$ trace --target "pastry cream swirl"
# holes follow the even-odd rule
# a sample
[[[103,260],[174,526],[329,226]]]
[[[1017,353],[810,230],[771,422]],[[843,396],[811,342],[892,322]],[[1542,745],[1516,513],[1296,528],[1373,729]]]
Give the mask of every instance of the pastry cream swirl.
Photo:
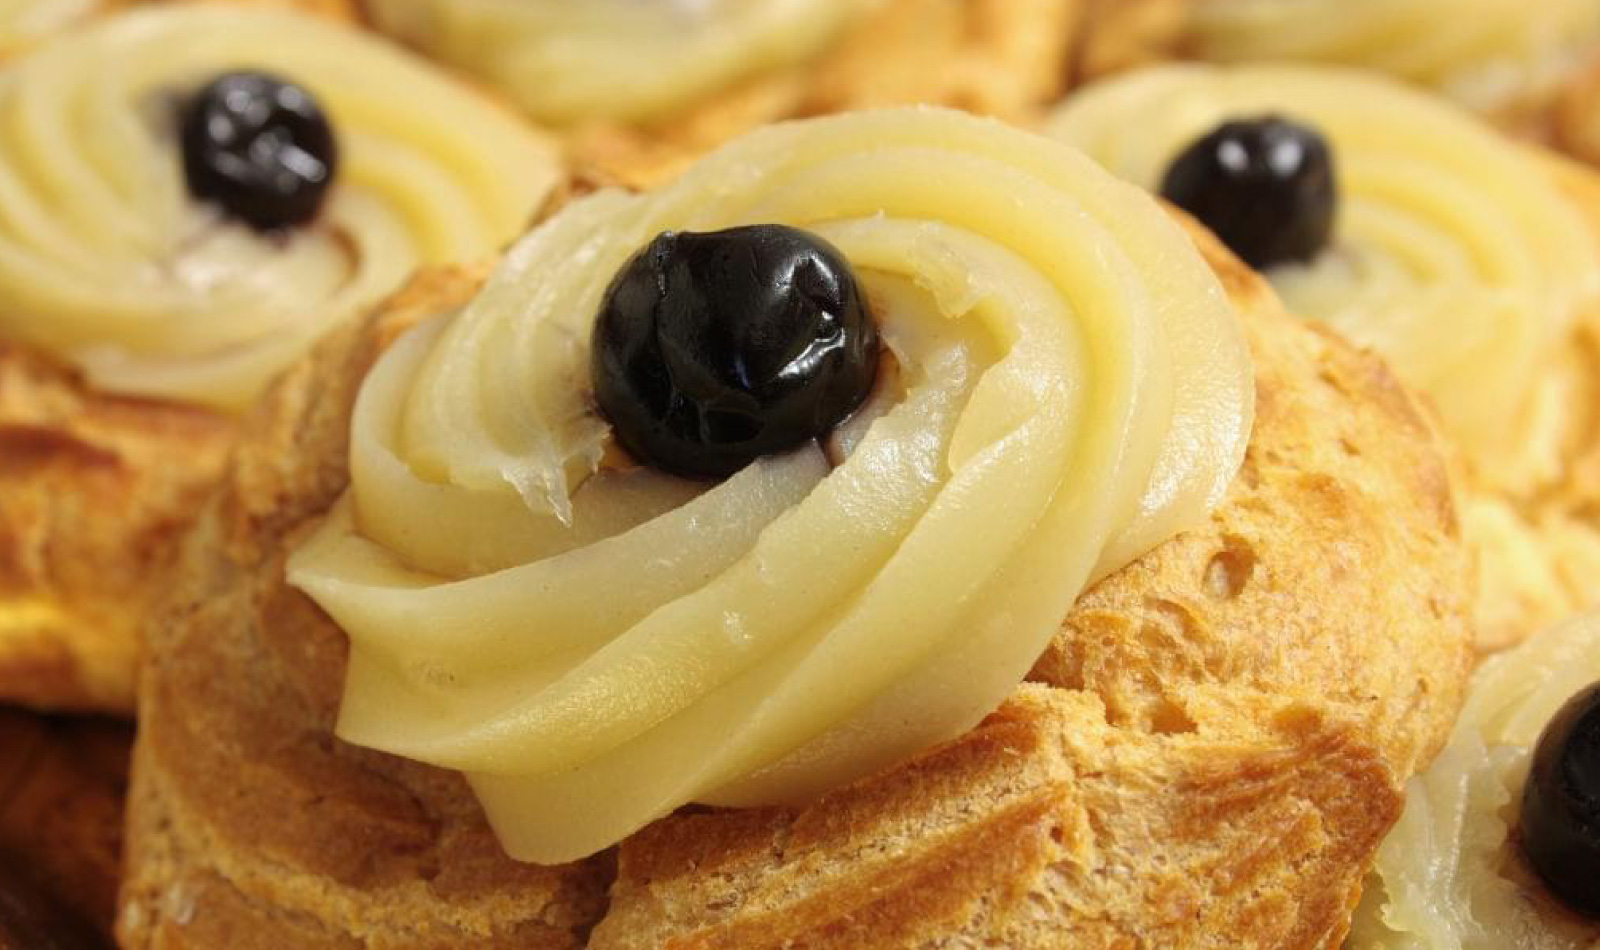
[[[370,0],[369,10],[380,28],[498,84],[537,119],[563,125],[597,117],[640,122],[660,118],[762,70],[801,61],[816,53],[847,23],[875,0],[498,0]]]
[[[648,196],[602,192],[573,203],[521,243],[466,309],[415,329],[384,355],[364,384],[353,415],[350,493],[291,563],[291,578],[345,628],[352,646],[338,735],[360,744],[466,772],[510,854],[549,863],[594,853],[687,801],[743,806],[798,799],[874,771],[971,727],[1020,681],[1085,586],[1206,516],[1236,474],[1250,429],[1254,399],[1251,366],[1232,305],[1184,231],[1155,203],[1057,142],[957,112],[905,109],[770,126],[711,154],[674,184]],[[766,221],[810,229],[840,248],[858,274],[898,369],[835,439],[834,466],[817,446],[763,459],[718,485],[682,482],[645,469],[606,468],[607,430],[586,402],[587,336],[609,281],[628,257],[662,230],[703,231]]]
[[[1600,924],[1577,917],[1546,897],[1532,898],[1544,890],[1520,856],[1513,829],[1533,751],[1547,723],[1567,700],[1600,677],[1600,614],[1575,618],[1487,661],[1475,675],[1452,739],[1428,770],[1410,781],[1404,813],[1382,846],[1347,946],[1356,950],[1590,950],[1600,942]]]
[[[96,387],[238,409],[333,323],[392,291],[421,263],[469,259],[492,253],[521,232],[559,176],[555,149],[517,119],[412,56],[353,30],[292,14],[216,6],[176,5],[107,19],[42,46],[0,74],[0,335],[37,346],[81,367]],[[176,130],[180,100],[223,71],[263,69],[308,88],[328,111],[341,147],[341,166],[327,203],[314,224],[279,235],[260,235],[187,194]]]
[[[1370,74],[1325,67],[1212,67],[1199,65],[1154,67],[1089,87],[1066,102],[1047,124],[1052,133],[1090,153],[1117,174],[1153,190],[1181,151],[1227,119],[1278,113],[1309,124],[1329,138],[1335,153],[1341,203],[1332,244],[1308,265],[1281,265],[1267,274],[1294,312],[1326,321],[1357,342],[1374,347],[1394,362],[1404,377],[1434,397],[1453,433],[1486,472],[1503,471],[1521,449],[1534,389],[1574,322],[1600,300],[1600,249],[1590,228],[1534,155],[1446,102]]]
[[[1478,109],[1495,110],[1543,98],[1600,44],[1600,6],[1589,0],[1348,0],[1198,0],[1191,14],[1196,49],[1203,58],[1225,61],[1306,60],[1371,68],[1435,87]]]

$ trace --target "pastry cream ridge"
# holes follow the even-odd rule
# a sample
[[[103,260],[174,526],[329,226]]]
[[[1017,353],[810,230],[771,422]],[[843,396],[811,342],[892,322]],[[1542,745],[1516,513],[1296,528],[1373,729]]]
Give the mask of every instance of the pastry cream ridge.
[[[1589,0],[1367,0],[1197,0],[1191,20],[1196,50],[1204,58],[1222,61],[1307,60],[1377,69],[1437,88],[1478,109],[1495,110],[1544,98],[1600,45],[1600,4]]]
[[[49,35],[82,21],[105,5],[103,0],[0,0],[0,55],[8,54],[31,45]]]
[[[0,74],[0,335],[42,348],[84,369],[92,384],[110,390],[239,409],[330,325],[391,291],[421,263],[469,259],[492,253],[521,232],[559,177],[555,148],[504,111],[410,55],[350,29],[295,15],[222,6],[175,5],[111,18],[46,44]],[[283,235],[260,235],[188,196],[176,134],[179,101],[221,72],[237,68],[264,69],[309,88],[328,110],[341,146],[340,172],[318,221]]]
[[[1465,706],[1449,744],[1428,770],[1410,781],[1405,812],[1382,846],[1347,946],[1355,950],[1587,950],[1600,943],[1600,925],[1578,919],[1545,896],[1520,855],[1511,834],[1534,747],[1546,724],[1568,699],[1600,677],[1600,614],[1573,619],[1485,662],[1474,677]]]
[[[562,125],[596,117],[638,122],[659,119],[756,72],[804,60],[817,52],[846,24],[877,0],[589,0],[369,0],[368,8],[378,27],[499,85],[537,119]]]
[[[1330,67],[1223,67],[1174,65],[1146,69],[1090,87],[1067,101],[1049,121],[1048,131],[1092,154],[1110,170],[1148,189],[1158,188],[1168,166],[1186,147],[1226,120],[1275,112],[1317,127],[1333,144],[1341,202],[1332,245],[1310,264],[1279,266],[1267,274],[1293,311],[1329,323],[1348,337],[1388,356],[1407,380],[1432,395],[1453,433],[1486,474],[1506,471],[1522,446],[1548,365],[1577,319],[1600,303],[1600,247],[1587,223],[1535,157],[1451,104],[1376,76]]]
[[[350,634],[351,662],[337,734],[350,741],[465,772],[512,856],[550,864],[598,851],[687,801],[742,806],[797,800],[877,770],[973,726],[1021,680],[1085,586],[1208,515],[1240,465],[1253,414],[1253,375],[1235,311],[1185,232],[1154,202],[1054,141],[956,112],[905,108],[770,126],[711,154],[673,185],[647,196],[605,191],[571,204],[517,247],[471,305],[405,336],[379,361],[360,393],[352,422],[351,491],[316,536],[293,556],[290,576]],[[703,231],[765,221],[811,229],[853,262],[898,368],[835,441],[835,467],[817,446],[762,460],[716,486],[678,481],[648,470],[606,468],[607,428],[587,407],[587,338],[606,286],[627,258],[662,230]]]

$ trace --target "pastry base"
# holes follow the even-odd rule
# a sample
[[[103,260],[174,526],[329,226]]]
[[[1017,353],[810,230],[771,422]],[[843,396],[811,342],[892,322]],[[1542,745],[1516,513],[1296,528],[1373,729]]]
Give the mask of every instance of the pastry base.
[[[132,712],[139,628],[163,590],[163,572],[171,566],[175,542],[220,474],[238,425],[234,421],[198,409],[92,393],[72,373],[25,349],[0,343],[0,700],[47,710]]]

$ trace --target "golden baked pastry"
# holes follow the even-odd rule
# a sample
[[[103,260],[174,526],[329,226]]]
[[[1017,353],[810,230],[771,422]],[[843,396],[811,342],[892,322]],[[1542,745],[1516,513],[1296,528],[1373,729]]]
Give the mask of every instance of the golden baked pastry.
[[[1555,113],[1554,134],[1557,143],[1568,152],[1592,164],[1600,164],[1600,62],[1569,86]]]
[[[171,610],[153,630],[144,678],[119,935],[128,947],[207,946],[249,938],[264,946],[781,946],[803,937],[812,946],[1112,946],[1136,933],[1165,946],[1333,946],[1342,935],[1373,849],[1401,807],[1399,789],[1448,731],[1470,658],[1466,567],[1449,475],[1433,427],[1380,361],[1288,318],[1264,283],[1196,231],[1200,254],[1148,202],[1065,150],[1022,133],[937,111],[909,111],[780,127],[729,147],[749,181],[735,182],[713,156],[703,178],[723,177],[725,207],[688,185],[641,198],[606,191],[574,204],[519,246],[486,285],[479,273],[432,271],[360,327],[339,332],[281,382],[242,445],[228,480],[190,537]],[[547,306],[565,317],[619,259],[609,229],[646,239],[658,226],[720,226],[731,220],[804,222],[836,239],[862,271],[911,269],[923,283],[868,282],[875,307],[997,308],[990,326],[1061,316],[1029,281],[1063,278],[1094,359],[1082,364],[1090,392],[1109,382],[1101,325],[1144,314],[1180,327],[1219,306],[1238,310],[1253,360],[1257,414],[1240,474],[1213,500],[1207,463],[1179,535],[1170,524],[1125,547],[1072,540],[1088,561],[1122,550],[1057,628],[1031,678],[981,725],[931,752],[805,804],[678,813],[594,857],[551,867],[510,860],[463,776],[339,741],[333,733],[359,725],[363,742],[397,741],[359,690],[395,684],[394,723],[417,723],[415,703],[435,699],[447,727],[460,708],[450,683],[539,642],[542,631],[501,632],[502,652],[481,650],[500,605],[487,591],[388,642],[362,619],[362,588],[390,589],[401,612],[413,601],[349,526],[351,478],[398,477],[366,440],[395,433],[437,504],[411,507],[411,533],[385,542],[411,559],[457,557],[447,576],[475,575],[527,560],[492,531],[441,535],[431,513],[459,507],[479,451],[429,458],[444,436],[503,449],[501,477],[546,504],[563,480],[610,456],[591,454],[593,418],[566,413],[571,380],[553,372],[555,390],[528,389],[519,373],[575,337],[543,322],[473,319],[485,308]],[[930,668],[961,659],[951,691],[994,673],[993,623],[945,644],[932,617],[911,628],[936,646]],[[426,350],[416,418],[396,428],[369,424],[420,347],[458,333],[474,345]],[[568,829],[518,826],[513,818],[496,829],[524,855]],[[1032,264],[993,283],[979,235]],[[1202,352],[1210,330],[1171,346],[1195,365],[1168,364],[1180,395]],[[528,271],[550,245],[585,249],[567,270]],[[845,457],[840,473],[897,426],[891,409]],[[647,785],[704,761],[672,756],[632,776]],[[637,593],[618,587],[590,594],[590,606],[625,610]],[[971,419],[1022,394],[986,383]],[[1094,236],[1095,255],[1060,254],[1054,235]],[[632,786],[594,789],[596,810],[617,812]],[[867,644],[838,675],[839,688],[879,659]],[[631,708],[660,681],[631,681],[613,699]],[[292,574],[346,622],[355,641],[287,579]],[[411,591],[427,601],[452,588],[413,573]],[[463,637],[461,657],[427,649],[435,633]],[[426,725],[408,754],[433,755],[441,736]],[[1018,638],[1030,631],[1020,609],[1048,591],[1016,591]],[[1021,359],[1052,360],[1048,338],[1032,337]],[[552,428],[507,423],[522,410],[562,423]],[[1036,444],[1040,472],[1057,478],[1048,439]],[[730,652],[767,629],[729,629]],[[886,717],[859,738],[904,734]],[[736,704],[727,725],[745,742],[745,711]],[[576,533],[590,516],[579,494],[571,502]],[[1149,403],[1157,423],[1186,398]],[[786,773],[802,792],[816,775],[802,766]],[[364,531],[396,513],[380,499]],[[1059,563],[1028,547],[1022,567]],[[1148,481],[1136,473],[1123,497],[1140,499]],[[523,768],[514,749],[487,771]],[[1179,431],[1202,432],[1218,419],[1202,415]],[[745,472],[788,467],[806,450]],[[1035,431],[1031,413],[1015,413],[1016,431]],[[503,345],[521,327],[528,346]]]
[[[223,6],[173,4],[111,16],[45,44],[9,66],[0,101],[7,145],[0,154],[0,419],[0,697],[42,706],[129,710],[133,699],[133,635],[168,557],[167,543],[219,472],[234,430],[233,415],[325,331],[391,292],[421,263],[468,260],[492,253],[524,229],[562,177],[556,148],[519,119],[414,57],[355,30],[296,15]],[[325,205],[309,225],[262,234],[189,195],[176,129],[177,101],[221,72],[246,65],[278,72],[311,89],[331,115],[342,163]]]
[[[1403,816],[1383,845],[1349,943],[1350,950],[1501,950],[1586,950],[1600,940],[1600,922],[1578,916],[1554,899],[1529,865],[1521,844],[1519,805],[1535,745],[1553,714],[1575,694],[1600,678],[1600,614],[1570,620],[1483,664],[1472,680],[1463,712],[1449,743],[1431,767],[1410,782]]]
[[[1266,272],[1293,311],[1317,319],[1392,359],[1402,376],[1431,396],[1470,465],[1474,489],[1463,517],[1486,565],[1479,627],[1485,648],[1504,646],[1594,600],[1588,583],[1567,584],[1555,558],[1538,554],[1543,533],[1571,533],[1566,514],[1592,506],[1594,482],[1584,475],[1596,450],[1594,332],[1600,313],[1600,192],[1592,175],[1508,139],[1444,101],[1373,75],[1325,67],[1173,65],[1149,68],[1104,81],[1069,97],[1047,125],[1053,133],[1086,149],[1113,170],[1143,187],[1158,191],[1178,155],[1226,121],[1278,114],[1316,129],[1331,145],[1340,195],[1330,240],[1305,259],[1275,263]]]
[[[1536,5],[1510,0],[1212,0],[1192,0],[1189,46],[1199,57],[1222,62],[1304,61],[1369,68],[1430,87],[1479,111],[1515,117],[1547,106],[1577,71],[1600,55],[1600,9],[1590,0],[1542,0]]]

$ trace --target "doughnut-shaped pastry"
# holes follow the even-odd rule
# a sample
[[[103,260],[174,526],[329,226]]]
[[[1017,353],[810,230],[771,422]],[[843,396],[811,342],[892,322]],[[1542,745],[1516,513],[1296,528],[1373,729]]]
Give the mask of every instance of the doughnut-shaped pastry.
[[[592,854],[688,801],[749,805],[796,799],[864,776],[971,727],[1018,683],[1086,585],[1207,516],[1236,473],[1252,418],[1250,367],[1233,309],[1173,219],[1071,150],[993,122],[931,109],[816,119],[757,132],[708,157],[672,187],[644,197],[606,191],[572,204],[517,247],[473,303],[397,342],[369,375],[352,418],[351,494],[320,534],[295,555],[290,574],[351,636],[351,658],[339,732],[348,741],[466,772],[512,856],[552,864]],[[718,485],[688,483],[644,469],[600,470],[610,450],[607,423],[590,409],[584,381],[591,324],[611,277],[652,235],[762,223],[803,227],[835,244],[858,271],[897,368],[828,453],[816,445],[759,461]]]
[[[1600,47],[1600,9],[1590,0],[1549,0],[1533,5],[1507,0],[1195,0],[1191,16],[1192,46],[1203,58],[1226,62],[1304,60],[1374,69],[1433,87],[1481,111],[1498,111],[1545,102],[1569,76]]]
[[[535,118],[560,125],[597,118],[643,121],[664,116],[755,73],[810,58],[870,8],[871,0],[674,0],[644,3],[630,0],[412,0],[371,0],[368,6],[377,26],[450,62],[478,71],[506,90]]]
[[[557,181],[560,167],[550,144],[508,114],[410,56],[350,29],[291,14],[222,6],[177,5],[118,16],[56,40],[16,63],[0,82],[0,107],[6,146],[0,153],[0,292],[8,302],[0,316],[0,337],[40,349],[81,368],[94,388],[238,410],[331,326],[393,290],[420,264],[477,258],[495,251],[524,227]],[[325,206],[312,224],[279,234],[260,234],[190,196],[176,132],[177,103],[219,73],[248,67],[284,76],[315,94],[330,117],[340,148],[340,167]]]
[[[1430,768],[1410,781],[1404,813],[1384,844],[1352,929],[1351,950],[1487,950],[1511,947],[1529,950],[1586,950],[1600,940],[1600,920],[1586,919],[1561,905],[1540,880],[1525,857],[1519,808],[1536,744],[1553,715],[1578,692],[1600,678],[1600,614],[1575,618],[1485,662],[1475,675],[1452,739]]]
[[[1600,248],[1593,228],[1535,156],[1445,103],[1382,79],[1335,68],[1182,66],[1155,67],[1097,84],[1070,98],[1050,120],[1049,129],[1139,185],[1155,190],[1179,153],[1226,120],[1277,113],[1308,124],[1325,135],[1334,153],[1341,202],[1330,243],[1309,261],[1279,264],[1266,272],[1292,311],[1321,321],[1390,358],[1407,380],[1430,394],[1477,468],[1490,481],[1530,492],[1563,474],[1548,458],[1539,394],[1576,323],[1600,303]]]

